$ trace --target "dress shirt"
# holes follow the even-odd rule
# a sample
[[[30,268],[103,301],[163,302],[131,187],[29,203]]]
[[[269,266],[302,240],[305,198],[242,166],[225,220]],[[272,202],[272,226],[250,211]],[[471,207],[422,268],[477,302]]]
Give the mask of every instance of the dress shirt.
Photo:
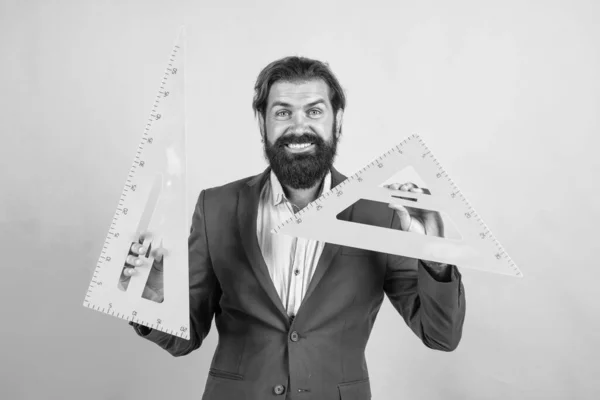
[[[257,216],[257,236],[260,248],[271,278],[284,307],[290,317],[295,316],[305,295],[319,260],[325,243],[319,241],[276,234],[272,234],[271,230],[292,217],[300,209],[288,200],[279,181],[274,172],[270,170],[270,177],[265,183],[261,191]],[[324,179],[322,187],[317,197],[331,189],[331,172],[328,172]]]

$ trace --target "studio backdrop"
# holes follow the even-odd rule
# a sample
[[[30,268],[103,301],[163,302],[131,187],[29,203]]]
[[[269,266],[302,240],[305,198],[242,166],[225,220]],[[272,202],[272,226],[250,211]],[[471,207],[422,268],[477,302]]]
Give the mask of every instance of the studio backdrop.
[[[136,335],[126,321],[83,307],[83,301],[179,27],[186,25],[186,105],[189,219],[200,191],[262,172],[266,166],[258,126],[251,108],[254,83],[262,67],[283,56],[299,55],[326,61],[340,80],[348,100],[335,167],[348,176],[413,133],[419,133],[524,274],[523,279],[460,268],[466,292],[467,312],[461,344],[454,352],[433,351],[423,345],[385,298],[366,351],[374,400],[600,399],[598,339],[600,335],[597,259],[600,80],[600,5],[591,1],[361,1],[330,2],[234,1],[226,3],[194,1],[0,1],[0,246],[3,266],[0,282],[0,398],[8,400],[109,399],[145,400],[200,399],[218,337],[214,326],[200,350],[178,359]]]

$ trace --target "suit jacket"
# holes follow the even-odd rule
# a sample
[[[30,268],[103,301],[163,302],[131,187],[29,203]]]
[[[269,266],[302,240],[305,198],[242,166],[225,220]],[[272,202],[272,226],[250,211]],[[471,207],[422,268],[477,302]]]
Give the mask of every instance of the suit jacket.
[[[201,191],[194,211],[189,242],[190,341],[155,330],[145,334],[136,328],[137,333],[161,347],[174,356],[186,355],[199,347],[209,332],[213,318],[219,336],[202,400],[263,400],[269,398],[308,400],[364,400],[372,398],[365,355],[365,348],[385,294],[409,327],[428,348],[452,352],[460,342],[465,314],[465,296],[460,274],[454,265],[450,282],[437,282],[416,259],[326,243],[302,305],[294,319],[289,318],[272,282],[258,244],[256,221],[260,190],[271,172],[268,167],[262,174]],[[398,226],[397,214],[385,204],[359,202],[341,213],[341,219],[387,227]],[[332,186],[336,186],[347,178],[332,168]]]

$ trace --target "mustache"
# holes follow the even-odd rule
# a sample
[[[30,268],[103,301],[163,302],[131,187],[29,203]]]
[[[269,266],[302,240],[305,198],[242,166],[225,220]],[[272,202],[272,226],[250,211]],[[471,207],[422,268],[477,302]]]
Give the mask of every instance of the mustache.
[[[277,146],[285,146],[291,144],[303,144],[307,143],[322,144],[323,140],[318,136],[314,134],[310,133],[305,133],[301,135],[286,135],[279,138],[278,139],[275,144]]]

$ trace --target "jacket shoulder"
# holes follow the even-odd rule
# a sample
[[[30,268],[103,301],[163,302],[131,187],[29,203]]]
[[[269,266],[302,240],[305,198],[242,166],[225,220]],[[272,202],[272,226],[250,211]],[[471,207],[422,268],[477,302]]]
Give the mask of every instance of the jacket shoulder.
[[[254,180],[255,180],[261,176],[261,173],[256,175],[248,176],[240,179],[223,184],[224,185],[215,186],[203,189],[204,195],[204,203],[212,203],[216,202],[222,205],[231,201],[236,202],[240,191]]]
[[[212,193],[216,192],[220,193],[237,192],[245,186],[252,180],[258,177],[261,174],[249,176],[233,181],[217,186],[210,187],[205,189],[206,192],[210,192]]]

